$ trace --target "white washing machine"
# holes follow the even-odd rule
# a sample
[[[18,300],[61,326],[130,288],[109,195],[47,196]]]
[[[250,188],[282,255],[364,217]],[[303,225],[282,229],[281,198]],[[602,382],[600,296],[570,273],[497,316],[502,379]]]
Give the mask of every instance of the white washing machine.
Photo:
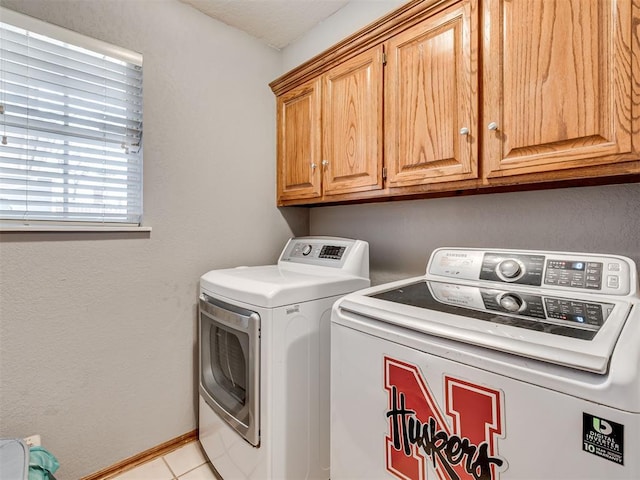
[[[468,480],[639,479],[640,471],[640,302],[635,262],[622,256],[579,253],[446,248],[435,250],[428,263],[426,275],[370,288],[346,296],[334,305],[331,332],[331,479],[413,479]]]
[[[288,241],[276,265],[236,268],[210,271],[201,277],[199,308],[199,439],[213,466],[224,479],[329,479],[329,418],[330,318],[332,304],[344,294],[369,286],[368,244],[364,241],[330,237],[299,237]]]

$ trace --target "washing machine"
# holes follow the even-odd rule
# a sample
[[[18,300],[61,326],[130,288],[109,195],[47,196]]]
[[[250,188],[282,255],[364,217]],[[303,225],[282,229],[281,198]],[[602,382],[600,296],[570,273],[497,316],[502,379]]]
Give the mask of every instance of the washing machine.
[[[199,307],[199,440],[212,465],[224,479],[329,479],[329,432],[330,318],[332,304],[344,294],[369,286],[368,244],[364,241],[331,237],[298,237],[287,242],[276,265],[231,268],[211,271],[201,276]]]
[[[425,275],[370,288],[345,296],[334,305],[331,330],[331,480],[357,479],[524,480],[640,479],[640,304],[636,266],[631,259],[615,255],[494,249],[442,248],[432,252]]]

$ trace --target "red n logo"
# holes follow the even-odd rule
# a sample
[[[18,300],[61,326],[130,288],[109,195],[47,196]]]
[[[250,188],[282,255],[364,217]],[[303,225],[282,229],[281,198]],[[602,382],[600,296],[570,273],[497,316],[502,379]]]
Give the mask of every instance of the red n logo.
[[[385,376],[385,387],[389,396],[389,435],[386,439],[386,466],[388,471],[399,478],[407,480],[426,480],[426,461],[430,462],[440,480],[488,480],[498,478],[496,467],[503,465],[504,460],[496,456],[496,438],[502,434],[502,392],[446,376],[444,377],[446,414],[451,420],[451,424],[447,422],[417,367],[386,356],[384,360]]]

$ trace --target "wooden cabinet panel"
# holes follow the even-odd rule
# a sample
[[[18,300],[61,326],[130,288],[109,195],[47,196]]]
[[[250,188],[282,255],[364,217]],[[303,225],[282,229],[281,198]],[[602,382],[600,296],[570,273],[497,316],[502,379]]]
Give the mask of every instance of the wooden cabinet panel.
[[[378,189],[382,188],[382,111],[382,47],[378,47],[359,55],[329,71],[323,78],[323,193],[328,195]]]
[[[277,193],[279,201],[290,199],[312,198],[321,196],[321,175],[320,171],[321,141],[320,131],[321,125],[321,84],[319,79],[307,83],[277,98],[277,108],[278,138]]]
[[[487,130],[483,148],[487,178],[526,173],[537,173],[637,159],[637,147],[632,145],[632,6],[632,0],[553,0],[535,1],[491,0],[485,3],[484,86],[485,126],[494,121],[497,129]]]
[[[389,185],[393,187],[457,180],[477,177],[477,62],[477,19],[476,2],[462,1],[443,12],[393,37],[387,44],[388,57],[385,78],[385,158]]]

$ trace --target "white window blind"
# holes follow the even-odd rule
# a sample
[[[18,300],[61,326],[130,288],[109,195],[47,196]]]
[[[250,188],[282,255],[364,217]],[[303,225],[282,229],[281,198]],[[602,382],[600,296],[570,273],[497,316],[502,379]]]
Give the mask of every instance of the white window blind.
[[[5,9],[0,8],[0,193],[0,219],[28,224],[32,221],[79,222],[140,225],[142,213],[142,56],[122,49]]]

